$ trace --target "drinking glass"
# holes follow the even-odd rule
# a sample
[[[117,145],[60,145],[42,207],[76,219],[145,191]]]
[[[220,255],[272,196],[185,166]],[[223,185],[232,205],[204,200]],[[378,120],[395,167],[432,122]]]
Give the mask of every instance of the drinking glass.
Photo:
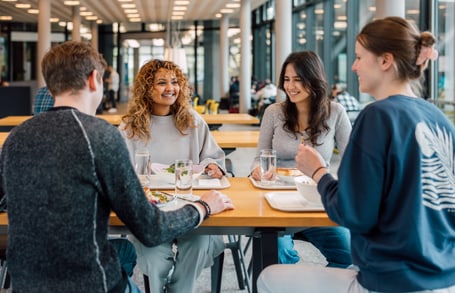
[[[147,151],[141,150],[135,152],[135,161],[134,168],[135,166],[135,171],[142,185],[145,186],[149,185],[151,182],[151,166],[150,153]]]
[[[272,149],[264,149],[260,151],[260,157],[261,179],[261,184],[266,185],[271,185],[275,183],[277,175],[276,172],[276,164],[277,162],[276,151]]]
[[[193,168],[192,160],[187,159],[183,160],[175,160],[175,194],[179,196],[183,196],[183,197],[192,195]]]

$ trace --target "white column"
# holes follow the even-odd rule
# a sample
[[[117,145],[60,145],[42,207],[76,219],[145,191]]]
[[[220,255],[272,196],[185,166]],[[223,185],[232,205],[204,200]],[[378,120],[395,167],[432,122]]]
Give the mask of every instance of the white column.
[[[220,97],[225,97],[228,95],[229,87],[229,41],[228,37],[229,19],[228,15],[223,15],[220,22],[220,62],[219,71],[220,77],[219,75],[220,85]]]
[[[251,29],[251,0],[242,0],[241,5],[240,14],[241,48],[240,80],[239,113],[247,113],[251,105],[251,47],[250,43]]]
[[[77,6],[73,6],[72,11],[72,21],[73,25],[72,36],[72,40],[75,41],[81,41],[80,31],[81,21],[80,12],[80,8],[77,4]]]
[[[92,35],[91,41],[91,45],[94,49],[99,50],[98,45],[99,41],[98,36],[98,24],[95,22],[97,21],[92,21],[90,25],[91,25],[91,37]]]
[[[42,73],[41,66],[41,62],[44,56],[51,46],[51,25],[50,21],[51,15],[51,0],[39,0],[38,30],[37,59],[38,59],[37,74],[37,86],[40,87],[45,86],[45,82]]]
[[[375,2],[376,8],[376,12],[375,17],[378,19],[383,18],[389,16],[394,16],[405,17],[405,0],[376,0]]]
[[[292,0],[281,0],[275,2],[276,4],[275,26],[276,30],[275,34],[276,40],[276,53],[275,60],[276,76],[276,80],[278,83],[282,64],[286,58],[292,51]],[[277,94],[277,101],[281,101],[285,96],[283,92]]]

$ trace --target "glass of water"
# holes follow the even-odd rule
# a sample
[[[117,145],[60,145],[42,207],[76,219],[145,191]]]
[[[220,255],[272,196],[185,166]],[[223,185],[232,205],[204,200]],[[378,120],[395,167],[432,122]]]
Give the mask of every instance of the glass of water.
[[[187,159],[183,160],[175,160],[175,194],[179,196],[187,196],[192,195],[193,168],[192,160]]]
[[[134,165],[135,171],[142,185],[145,186],[149,185],[151,182],[151,166],[150,153],[144,150],[140,150],[135,152],[135,160]]]
[[[276,151],[272,149],[264,149],[260,151],[260,157],[261,179],[261,184],[266,185],[271,185],[275,183],[277,175],[276,174],[276,164],[277,162]]]

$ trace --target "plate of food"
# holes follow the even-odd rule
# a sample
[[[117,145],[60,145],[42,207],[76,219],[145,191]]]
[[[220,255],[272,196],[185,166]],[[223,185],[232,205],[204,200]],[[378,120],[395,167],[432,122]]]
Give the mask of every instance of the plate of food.
[[[294,184],[294,178],[300,176],[304,175],[301,171],[296,168],[277,168],[276,170],[278,179],[284,182]]]
[[[171,202],[176,199],[175,195],[169,193],[153,190],[152,189],[148,187],[144,187],[144,191],[146,196],[149,201],[150,202],[158,206],[163,206]]]
[[[175,183],[175,168],[174,164],[166,165],[167,164],[153,163],[152,162],[151,167],[153,174],[157,175],[160,180],[168,183],[173,184]],[[204,174],[204,166],[200,165],[193,165],[193,180],[197,179],[203,172]]]

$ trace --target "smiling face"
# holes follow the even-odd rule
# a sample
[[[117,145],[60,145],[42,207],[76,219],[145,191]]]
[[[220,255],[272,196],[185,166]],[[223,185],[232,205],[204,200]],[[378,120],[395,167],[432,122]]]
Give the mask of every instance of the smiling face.
[[[309,92],[304,86],[302,80],[296,71],[293,64],[287,64],[285,71],[283,87],[289,97],[291,102],[296,103],[309,102],[310,100]]]
[[[357,74],[358,78],[359,86],[359,90],[364,93],[367,93],[373,96],[376,96],[377,89],[384,79],[384,75],[382,71],[380,65],[382,58],[375,55],[366,49],[358,42],[356,42],[355,49],[356,58],[352,66],[352,70]]]
[[[171,105],[175,103],[180,91],[180,87],[175,73],[171,70],[160,68],[155,75],[155,77],[151,91],[152,98],[153,102],[153,113],[157,115],[165,115],[169,114]]]

